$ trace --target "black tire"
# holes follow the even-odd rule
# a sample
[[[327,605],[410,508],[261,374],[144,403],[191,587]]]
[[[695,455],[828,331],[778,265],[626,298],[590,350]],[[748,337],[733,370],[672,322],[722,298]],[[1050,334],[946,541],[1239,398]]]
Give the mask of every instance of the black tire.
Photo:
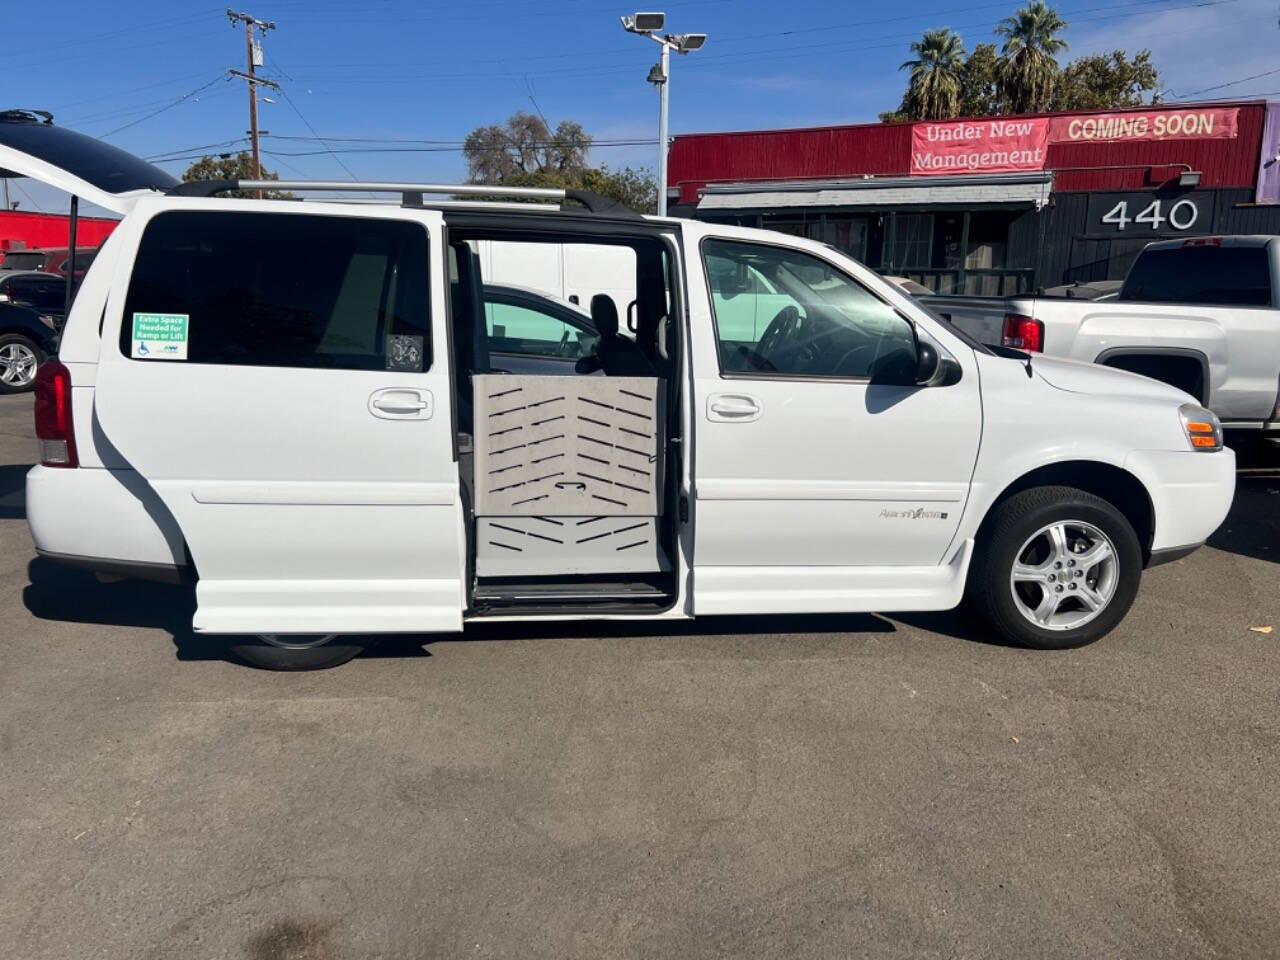
[[[1119,624],[1131,607],[1141,581],[1142,550],[1132,525],[1114,505],[1092,494],[1069,486],[1042,486],[1019,492],[997,507],[979,539],[968,579],[967,601],[974,611],[1005,640],[1036,649],[1067,649],[1095,642]],[[1086,571],[1075,570],[1055,571],[1049,536],[1024,550],[1024,546],[1043,529],[1056,524],[1064,524],[1069,533],[1083,530],[1071,524],[1088,524],[1102,533],[1114,549],[1115,565],[1104,569],[1101,563]],[[1066,608],[1065,614],[1053,614],[1070,621],[1071,615],[1088,616],[1083,596],[1069,592],[1089,585],[1088,577],[1104,577],[1110,588],[1109,598],[1092,619],[1078,626],[1051,629],[1034,622],[1021,609],[1029,609],[1037,597]],[[1041,563],[1055,583],[1013,585],[1012,577],[1021,552],[1024,564]],[[1046,547],[1043,562],[1031,552]],[[1078,537],[1071,546],[1080,547],[1088,542]],[[1058,597],[1048,594],[1047,590],[1056,590]],[[1100,595],[1091,589],[1090,597]]]
[[[346,663],[364,651],[368,645],[367,639],[353,636],[340,635],[323,642],[305,645],[314,639],[307,637],[279,637],[273,642],[261,637],[239,638],[231,644],[232,653],[249,665],[263,669],[282,671],[307,671],[331,668]],[[289,644],[296,638],[298,645]]]
[[[30,368],[30,373],[17,383],[6,379],[9,366],[8,362],[0,362],[0,394],[13,394],[31,391],[34,384],[36,370],[45,361],[47,354],[33,341],[24,335],[13,333],[0,335],[0,358],[5,358],[10,351],[28,352],[35,359],[35,365]]]

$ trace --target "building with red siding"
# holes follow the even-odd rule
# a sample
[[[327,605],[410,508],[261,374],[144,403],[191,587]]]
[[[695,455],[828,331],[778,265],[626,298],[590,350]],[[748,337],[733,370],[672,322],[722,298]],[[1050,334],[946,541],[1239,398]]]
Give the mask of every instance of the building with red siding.
[[[1139,249],[1150,241],[1205,234],[1280,233],[1280,112],[1265,101],[1244,101],[1028,116],[685,135],[675,137],[670,150],[668,191],[673,213],[714,221],[766,227],[830,242],[884,273],[908,276],[941,293],[1008,294],[1066,282],[1121,278]]]
[[[15,249],[29,249],[66,248],[69,242],[69,218],[65,215],[0,210],[0,254]],[[119,220],[80,216],[77,223],[77,249],[97,248],[118,224]]]

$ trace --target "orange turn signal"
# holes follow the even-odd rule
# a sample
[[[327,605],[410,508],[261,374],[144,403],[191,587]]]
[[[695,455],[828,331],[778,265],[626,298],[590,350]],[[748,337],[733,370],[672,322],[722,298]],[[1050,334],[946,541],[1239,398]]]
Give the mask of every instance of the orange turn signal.
[[[1215,434],[1215,427],[1209,423],[1201,421],[1190,421],[1186,423],[1186,428],[1189,432],[1199,434]]]
[[[1214,436],[1196,435],[1190,438],[1193,446],[1199,448],[1213,448],[1218,446],[1218,442]]]

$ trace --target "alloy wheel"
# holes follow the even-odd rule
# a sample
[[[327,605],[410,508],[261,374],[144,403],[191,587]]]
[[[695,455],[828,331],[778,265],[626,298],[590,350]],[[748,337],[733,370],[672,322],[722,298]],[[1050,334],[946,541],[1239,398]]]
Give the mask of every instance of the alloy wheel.
[[[32,383],[35,377],[38,362],[35,352],[28,346],[21,343],[9,343],[0,348],[0,381],[9,386],[24,387]]]
[[[1061,631],[1078,628],[1096,619],[1110,603],[1119,582],[1119,563],[1117,551],[1110,538],[1095,525],[1079,520],[1064,520],[1047,524],[1026,540],[1017,553],[1010,575],[1010,588],[1018,612],[1032,624],[1043,629]]]

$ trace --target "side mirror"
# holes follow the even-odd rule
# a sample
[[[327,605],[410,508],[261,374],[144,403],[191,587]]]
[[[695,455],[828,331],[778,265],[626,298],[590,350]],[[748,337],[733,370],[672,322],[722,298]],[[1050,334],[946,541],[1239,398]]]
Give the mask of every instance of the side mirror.
[[[958,364],[953,359],[942,357],[936,347],[926,341],[919,341],[917,347],[917,363],[915,381],[918,386],[927,387],[948,386],[959,381],[962,371]]]
[[[917,344],[917,362],[915,374],[915,380],[918,385],[925,386],[932,386],[941,373],[942,362],[937,350],[930,343],[920,340]]]

